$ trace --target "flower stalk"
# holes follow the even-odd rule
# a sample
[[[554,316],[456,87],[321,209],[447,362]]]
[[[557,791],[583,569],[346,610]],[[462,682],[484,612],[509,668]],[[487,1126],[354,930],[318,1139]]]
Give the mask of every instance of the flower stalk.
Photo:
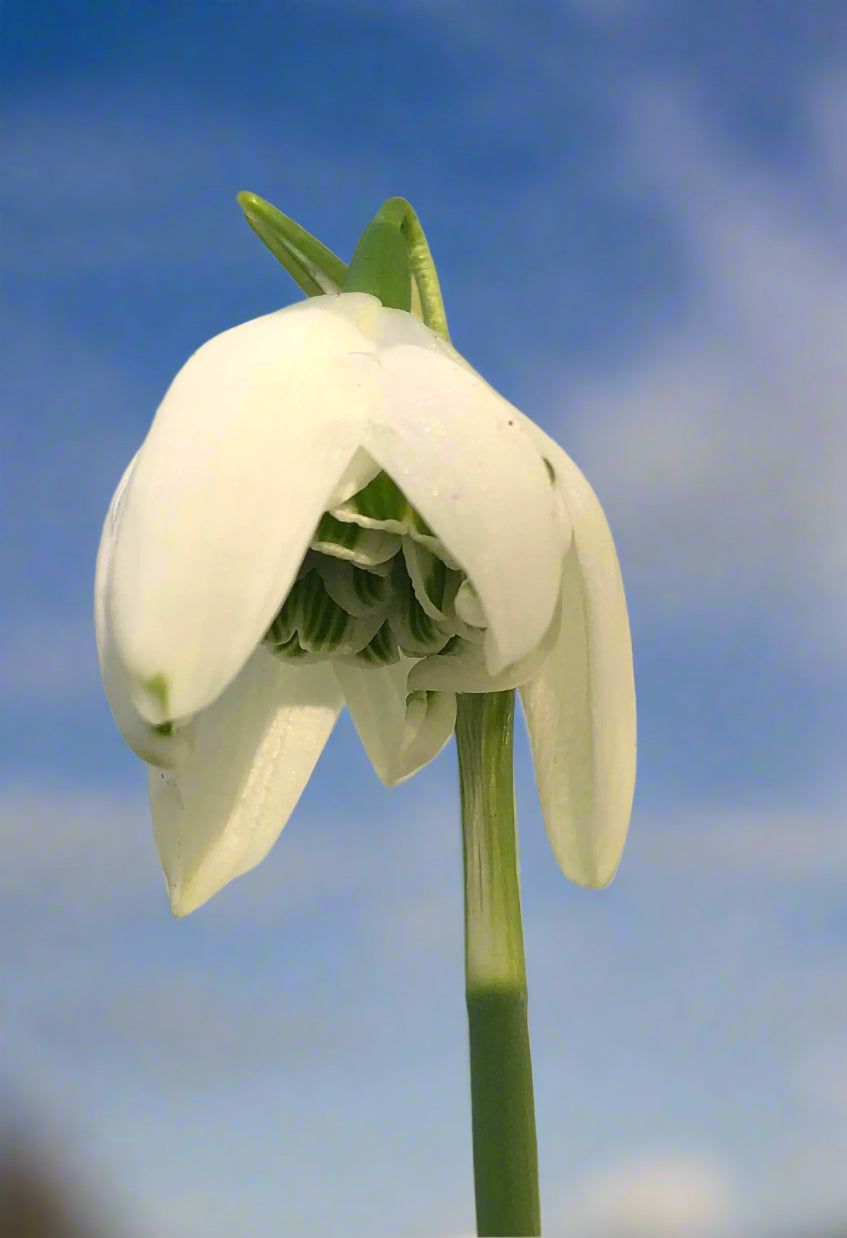
[[[238,197],[248,223],[308,299],[222,332],[197,350],[172,381],[146,437],[118,485],[104,524],[95,573],[95,622],[102,679],[116,722],[131,748],[147,763],[153,827],[174,915],[187,915],[264,858],[293,811],[343,707],[348,708],[368,758],[385,786],[397,785],[433,760],[455,732],[458,749],[464,853],[466,976],[477,1224],[479,1235],[539,1235],[541,1226],[513,790],[514,689],[521,690],[545,826],[564,875],[589,888],[610,882],[625,842],[635,777],[635,702],[627,608],[613,538],[594,491],[562,447],[487,384],[451,344],[436,269],[418,217],[405,198],[389,198],[363,232],[349,264],[256,193]]]
[[[473,1150],[477,1226],[479,1235],[540,1235],[540,1210],[532,1075],[527,1015],[527,987],[518,878],[513,785],[514,691],[490,692],[457,696],[456,734],[459,764],[464,862],[466,990],[469,1029]],[[239,199],[249,222],[309,296],[334,289],[375,294],[384,306],[412,312],[445,342],[450,339],[436,268],[424,233],[413,207],[400,196],[387,200],[363,233],[346,270],[336,256],[258,196],[243,194]]]
[[[469,1028],[473,1149],[477,1227],[478,1235],[537,1235],[541,1234],[534,1103],[527,1012],[527,986],[520,902],[513,788],[513,743],[514,691],[483,694],[462,694],[458,696],[456,734],[459,765],[464,862],[466,994]]]

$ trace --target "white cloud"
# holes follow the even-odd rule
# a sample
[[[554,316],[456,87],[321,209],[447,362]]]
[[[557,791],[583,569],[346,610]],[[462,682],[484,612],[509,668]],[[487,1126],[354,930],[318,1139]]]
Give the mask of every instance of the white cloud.
[[[310,1007],[289,991],[282,1001],[277,993],[265,991],[248,975],[218,975],[215,970],[196,966],[189,969],[182,959],[125,978],[122,987],[107,987],[41,1003],[40,1009],[9,1019],[10,1043],[30,1040],[56,1059],[89,1067],[111,1060],[170,1089],[190,1093],[212,1086],[229,1086],[243,1078],[276,1069],[299,1075],[343,1060],[357,1045],[353,1023],[359,1012],[346,1010],[340,994],[329,1010],[312,995]]]
[[[143,782],[140,775],[138,793],[68,787],[47,789],[24,785],[0,789],[0,843],[3,853],[3,902],[29,903],[34,910],[41,906],[67,915],[68,911],[100,917],[106,909],[160,886],[161,878],[156,860]]]
[[[786,1120],[781,1151],[770,1160],[761,1178],[761,1192],[756,1211],[760,1220],[753,1233],[755,1237],[775,1235],[779,1238],[791,1238],[795,1235],[812,1238],[841,1238],[847,1231],[847,1185],[843,1168],[847,1162],[847,1140],[844,1129],[797,1133]]]
[[[3,481],[8,510],[7,529],[0,550],[5,589],[2,634],[3,679],[12,689],[20,686],[23,675],[54,679],[57,693],[67,697],[75,671],[57,663],[77,654],[90,669],[94,650],[84,631],[92,632],[91,594],[94,559],[102,522],[113,489],[142,436],[158,391],[155,377],[137,375],[132,364],[119,364],[107,345],[45,313],[39,316],[9,313],[5,329],[7,360],[0,382],[0,399],[15,412],[15,441]],[[64,613],[70,597],[80,606],[75,616]],[[37,652],[44,661],[43,673],[35,666]]]
[[[117,84],[99,83],[95,89],[45,95],[7,110],[4,144],[4,208],[17,242],[4,250],[3,263],[16,273],[59,274],[114,270],[129,265],[213,263],[218,270],[237,263],[240,272],[260,248],[241,219],[234,194],[245,188],[271,195],[281,168],[295,169],[300,194],[319,211],[373,174],[379,181],[379,164],[366,146],[351,152],[301,128],[256,126],[243,111],[198,101],[176,89],[166,98]]]
[[[820,77],[813,85],[808,100],[808,119],[813,131],[819,135],[819,144],[822,167],[828,183],[830,204],[834,214],[833,222],[838,226],[839,216],[834,213],[838,203],[847,200],[847,149],[843,140],[844,133],[847,128],[847,78],[837,72]]]
[[[847,831],[843,828],[847,809],[847,787],[808,803],[758,802],[716,802],[710,805],[680,805],[676,810],[665,807],[657,813],[638,812],[625,860],[679,877],[696,873],[713,878],[733,880],[740,878],[789,881],[795,889],[812,885],[827,886],[847,880]]]
[[[814,1043],[803,1052],[797,1065],[794,1078],[797,1094],[800,1100],[814,1112],[847,1121],[847,1038],[834,1037]]]
[[[73,614],[63,614],[54,610],[50,613],[34,612],[20,612],[0,627],[0,697],[6,697],[13,708],[21,702],[74,702],[100,689],[92,619],[87,616],[83,619]]]
[[[677,320],[614,373],[575,380],[556,404],[568,409],[568,437],[610,512],[627,569],[643,597],[665,615],[771,610],[778,624],[788,615],[806,625],[805,638],[812,649],[821,641],[843,652],[847,598],[847,490],[842,481],[847,448],[847,262],[833,220],[847,208],[838,152],[844,86],[815,94],[815,123],[808,136],[808,170],[784,174],[755,168],[711,131],[681,90],[636,90],[624,100],[620,191],[659,212],[682,253],[691,302]]]
[[[14,1005],[12,1059],[19,1069],[21,1048],[42,1054],[49,1079],[95,1071],[183,1097],[219,1089],[221,1061],[234,1091],[280,1062],[303,1083],[352,1059],[376,1079],[410,1074],[423,1088],[429,1054],[461,1034],[461,889],[455,806],[436,797],[434,780],[422,804],[415,789],[382,795],[374,782],[339,823],[325,801],[308,800],[267,861],[186,924],[171,925],[151,838],[141,778],[136,792],[8,790],[1,797],[4,908],[36,910],[15,926],[15,974],[6,998]],[[791,850],[774,865],[763,846],[776,812],[728,806],[720,847],[683,812],[682,844],[672,838],[674,819],[659,824],[654,849],[648,820],[637,830],[626,872],[606,895],[583,896],[560,880],[539,890],[525,866],[524,887],[539,1098],[549,1117],[543,1147],[567,1165],[576,1148],[607,1145],[618,1163],[597,1172],[578,1194],[582,1229],[550,1224],[550,1232],[577,1238],[729,1237],[733,1200],[721,1167],[693,1156],[642,1157],[645,1145],[678,1148],[692,1121],[712,1122],[712,1096],[727,1119],[796,1096],[806,1108],[805,1142],[827,1128],[844,1141],[844,1113],[818,1103],[843,1033],[847,987],[838,955],[810,954],[797,898],[805,889],[812,907],[830,868],[825,850],[807,864],[800,848],[815,820],[800,810],[784,813]],[[354,984],[329,976],[316,942],[328,914],[332,933],[343,924],[344,946],[356,956]],[[771,1135],[753,1122],[754,1147],[713,1127],[712,1145],[749,1177],[748,1157],[771,1158]],[[573,1107],[592,1111],[578,1135],[563,1128],[559,1115]],[[812,1159],[797,1143],[783,1153],[801,1168],[800,1183],[811,1181]],[[279,986],[280,964],[289,948],[307,967]],[[814,1179],[836,1204],[838,1180],[831,1169]],[[787,915],[782,881],[794,866],[799,874]],[[404,1029],[400,1067],[387,1048],[397,1027]],[[799,1214],[803,1195],[789,1183],[784,1195]],[[732,839],[749,832],[751,841],[733,853]],[[448,991],[452,1008],[432,999]]]
[[[121,791],[69,786],[45,790],[28,784],[0,789],[0,842],[4,853],[3,898],[36,907],[43,899],[52,910],[84,919],[113,914],[116,906],[127,907],[140,897],[158,899],[162,915],[168,915],[165,891],[153,840],[144,769],[137,761],[137,788]],[[265,861],[266,874],[260,869],[232,887],[230,897],[220,896],[207,914],[281,917],[310,897],[321,898],[332,887],[361,880],[363,865],[355,863],[355,851],[316,822],[313,829],[304,828],[285,836],[284,862]]]
[[[343,828],[338,821],[339,807],[317,802],[321,787],[309,788],[270,856],[259,867],[228,887],[199,915],[217,923],[283,920],[310,902],[355,895],[367,906],[370,895],[378,893],[381,912],[395,907],[398,934],[430,943],[441,935],[432,908],[443,889],[444,849],[458,851],[457,803],[448,810],[441,800],[436,769],[416,779],[417,791],[402,787],[388,793],[369,778],[366,796],[344,804]],[[36,906],[43,900],[63,914],[98,918],[106,909],[144,897],[159,900],[162,914],[167,914],[164,888],[152,836],[144,767],[133,759],[138,784],[125,790],[104,790],[93,787],[40,787],[29,784],[0,788],[0,846],[4,854],[3,897]],[[316,776],[318,783],[327,776],[329,763],[365,760],[346,721],[331,753],[325,754]],[[387,812],[389,793],[394,802]]]
[[[575,1206],[568,1212],[566,1233],[583,1238],[715,1238],[729,1233],[733,1213],[732,1190],[729,1176],[724,1167],[710,1159],[659,1153],[597,1172],[578,1192]]]

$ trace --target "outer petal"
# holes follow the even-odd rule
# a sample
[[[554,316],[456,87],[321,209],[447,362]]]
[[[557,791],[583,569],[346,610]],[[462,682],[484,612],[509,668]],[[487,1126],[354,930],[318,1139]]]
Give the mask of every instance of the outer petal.
[[[144,760],[165,767],[172,767],[185,757],[188,749],[187,738],[183,732],[175,731],[166,736],[160,733],[137,712],[132,700],[128,675],[117,653],[111,619],[112,566],[115,546],[124,510],[124,497],[133,473],[137,457],[134,457],[119,483],[105,520],[96,562],[94,604],[96,640],[102,680],[114,719],[123,737],[132,750]]]
[[[557,486],[564,499],[573,525],[573,543],[563,571],[561,622],[556,645],[540,671],[520,689],[527,718],[543,815],[553,850],[566,876],[581,884],[598,888],[610,882],[619,861],[629,823],[636,768],[636,716],[631,641],[622,579],[611,533],[597,498],[579,469],[553,440],[530,422],[527,427],[555,469]]]
[[[191,756],[179,772],[150,768],[149,787],[155,839],[166,878],[173,912],[179,917],[195,910],[232,879],[251,869],[265,857],[289,818],[326,743],[344,700],[329,666],[288,667],[261,645],[222,696],[190,723]]]
[[[381,407],[373,341],[360,330],[354,310],[367,320],[373,297],[319,297],[232,329],[206,343],[180,371],[166,395],[140,451],[125,504],[112,570],[113,624],[118,653],[131,674],[132,695],[139,712],[153,724],[192,714],[210,703],[233,678],[262,637],[287,592],[329,496],[357,451],[366,419]]]
[[[401,657],[398,663],[383,667],[358,667],[339,662],[333,664],[362,744],[377,774],[385,785],[392,786],[404,781],[437,756],[453,733],[456,716],[455,694],[450,692],[415,693],[411,698],[407,682],[412,660]]]
[[[559,633],[559,611],[557,606],[553,620],[540,643],[521,659],[493,674],[489,673],[482,646],[467,641],[456,653],[441,653],[423,658],[415,664],[409,675],[409,689],[450,690],[463,693],[496,692],[515,688],[531,679],[539,670],[554,647]]]
[[[489,621],[484,653],[490,674],[521,659],[541,641],[551,622],[558,595],[562,558],[568,544],[543,459],[525,430],[517,410],[490,388],[479,376],[440,349],[398,344],[377,354],[386,391],[384,419],[370,426],[363,445],[391,476],[469,576]]]

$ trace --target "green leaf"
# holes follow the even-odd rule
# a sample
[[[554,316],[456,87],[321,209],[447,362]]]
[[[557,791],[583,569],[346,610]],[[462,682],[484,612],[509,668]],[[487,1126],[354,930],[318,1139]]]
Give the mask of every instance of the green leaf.
[[[396,197],[387,200],[362,234],[349,268],[329,249],[292,219],[255,193],[242,190],[237,198],[249,224],[306,295],[313,296],[344,291],[365,291],[377,296],[383,305],[415,313],[441,338],[450,339],[437,273],[427,240],[414,209],[404,198]]]
[[[364,292],[376,296],[383,306],[409,312],[411,308],[411,273],[408,245],[400,228],[394,221],[382,218],[380,213],[369,223],[358,242],[345,277],[344,292]]]
[[[341,292],[347,269],[344,263],[315,237],[286,215],[255,193],[244,191],[238,194],[238,200],[248,223],[306,295],[313,296]]]

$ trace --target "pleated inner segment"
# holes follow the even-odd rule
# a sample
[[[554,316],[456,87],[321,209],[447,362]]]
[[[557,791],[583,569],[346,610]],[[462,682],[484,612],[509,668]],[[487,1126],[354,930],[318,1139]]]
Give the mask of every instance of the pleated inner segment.
[[[482,642],[487,624],[477,594],[457,563],[388,475],[380,471],[363,489],[322,516],[291,589],[264,640],[281,657],[302,662],[332,657],[360,665],[383,666],[397,661],[401,654],[417,659],[457,651],[459,642]]]

